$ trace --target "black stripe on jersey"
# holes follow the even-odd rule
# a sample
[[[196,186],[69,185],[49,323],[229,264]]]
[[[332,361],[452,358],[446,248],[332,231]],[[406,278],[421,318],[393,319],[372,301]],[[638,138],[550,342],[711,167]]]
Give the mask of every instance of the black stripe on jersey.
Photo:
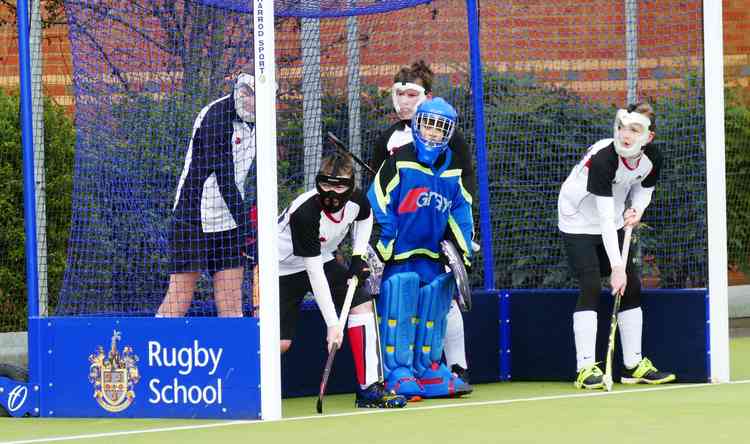
[[[360,189],[356,189],[353,193],[350,199],[351,201],[359,206],[358,216],[354,220],[358,221],[367,219],[371,213],[371,207],[369,201],[365,195]]]
[[[395,123],[382,133],[380,135],[375,142],[370,163],[370,167],[375,171],[378,171],[390,154],[387,147],[388,143],[394,132],[399,131],[403,131],[408,121],[400,121]]]
[[[293,250],[293,255],[301,257],[313,257],[321,255],[320,242],[320,223],[322,207],[316,194],[298,207],[294,211],[290,216],[290,227]]]
[[[587,191],[598,196],[613,197],[612,186],[619,164],[619,157],[615,151],[614,144],[610,145],[600,150],[591,157],[587,163],[588,170]]]
[[[653,168],[645,179],[641,182],[641,186],[645,188],[650,188],[655,186],[658,180],[663,163],[663,158],[660,150],[655,145],[650,144],[644,147],[644,153],[653,164]]]

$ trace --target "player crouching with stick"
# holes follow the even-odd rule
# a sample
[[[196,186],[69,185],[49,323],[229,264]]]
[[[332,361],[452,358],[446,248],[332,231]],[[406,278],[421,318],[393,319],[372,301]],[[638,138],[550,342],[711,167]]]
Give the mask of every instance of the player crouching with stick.
[[[614,327],[619,326],[624,365],[621,382],[625,384],[649,383],[658,384],[674,381],[676,375],[657,370],[648,358],[641,356],[641,343],[643,320],[640,297],[641,293],[640,271],[632,259],[624,262],[620,252],[625,230],[637,226],[652,197],[662,164],[661,154],[655,146],[650,145],[655,135],[655,113],[648,103],[639,103],[617,111],[614,126],[614,138],[601,140],[592,145],[562,185],[558,201],[558,221],[570,267],[579,283],[580,292],[573,318],[577,365],[575,387],[587,389],[605,389],[604,376],[595,359],[597,327],[597,311],[601,290],[601,277],[610,276],[612,294],[622,294],[621,308]],[[624,208],[629,198],[630,208]]]
[[[471,387],[441,362],[448,313],[453,295],[456,291],[456,282],[452,273],[444,273],[440,242],[447,238],[452,239],[462,253],[464,264],[469,267],[473,229],[470,195],[461,182],[461,164],[447,144],[457,124],[457,114],[453,107],[440,97],[421,102],[412,119],[413,142],[401,148],[382,164],[368,192],[368,197],[375,216],[372,245],[380,259],[385,263],[378,301],[386,387],[410,398],[458,396],[472,392]]]
[[[329,352],[342,344],[345,318],[340,321],[337,312],[344,305],[349,278],[356,276],[362,284],[370,273],[363,257],[372,231],[373,217],[369,202],[355,187],[354,169],[351,157],[337,153],[323,159],[320,171],[316,178],[316,188],[301,194],[284,210],[279,219],[279,248],[281,352],[286,352],[292,345],[299,309],[305,295],[311,291],[327,326],[326,340]],[[385,408],[402,407],[407,403],[405,398],[386,391],[382,379],[382,366],[373,301],[360,284],[353,295],[348,323],[348,331],[359,387],[355,402],[358,407],[374,407]],[[333,254],[352,227],[352,257],[349,269],[339,264]]]

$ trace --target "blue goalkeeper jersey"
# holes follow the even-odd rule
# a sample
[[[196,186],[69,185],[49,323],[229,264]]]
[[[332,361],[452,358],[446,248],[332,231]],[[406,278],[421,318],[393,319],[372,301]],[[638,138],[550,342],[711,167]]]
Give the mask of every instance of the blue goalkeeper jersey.
[[[371,243],[384,261],[401,261],[416,257],[439,258],[441,250],[440,242],[447,238],[454,240],[457,247],[462,251],[467,265],[471,254],[471,241],[473,234],[473,224],[471,208],[472,198],[461,182],[462,169],[459,162],[449,148],[434,164],[440,167],[431,167],[417,161],[415,145],[409,143],[385,161],[379,170],[368,192],[368,198],[374,214],[375,222]]]

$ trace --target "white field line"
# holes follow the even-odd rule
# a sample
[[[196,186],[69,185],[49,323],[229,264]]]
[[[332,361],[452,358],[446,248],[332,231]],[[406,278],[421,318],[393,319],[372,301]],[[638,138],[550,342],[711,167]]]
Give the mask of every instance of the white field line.
[[[607,392],[591,392],[499,400],[444,404],[428,406],[418,406],[401,409],[370,409],[353,412],[285,418],[274,421],[252,421],[248,420],[234,421],[224,421],[215,423],[169,427],[79,435],[62,436],[12,441],[0,441],[0,444],[29,444],[68,441],[154,433],[158,433],[226,427],[241,425],[259,425],[277,422],[286,422],[366,415],[400,413],[429,410],[510,404],[541,401],[609,396],[628,395],[648,392],[711,387],[719,387],[726,384],[698,383],[700,384],[668,385],[630,390]],[[750,380],[741,380],[725,383],[728,384],[749,384]]]

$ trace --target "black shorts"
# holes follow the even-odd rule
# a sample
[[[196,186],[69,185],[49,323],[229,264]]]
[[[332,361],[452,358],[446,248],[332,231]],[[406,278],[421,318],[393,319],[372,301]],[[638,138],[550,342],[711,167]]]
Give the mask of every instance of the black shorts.
[[[563,232],[562,234],[569,267],[574,276],[580,279],[583,274],[598,272],[599,276],[604,277],[611,275],[611,266],[603,242],[602,236],[598,234],[572,234]],[[638,272],[635,263],[632,259],[634,253],[631,249],[626,266],[626,272],[629,274]],[[624,230],[621,229],[617,231],[619,249],[622,250],[622,245],[624,238]]]
[[[289,275],[280,276],[279,281],[280,338],[290,340],[294,338],[299,310],[306,294],[312,290],[307,271],[303,271]],[[331,292],[334,304],[339,314],[345,300],[347,288],[347,269],[334,259],[324,264],[324,270]],[[372,299],[371,295],[366,291],[360,283],[353,297],[351,307],[355,307]]]
[[[198,227],[188,224],[175,222],[171,224],[169,241],[172,273],[193,272],[205,271],[212,274],[218,271],[240,267],[244,266],[244,237],[240,235],[240,229],[236,228],[232,230],[212,233],[205,233]]]

